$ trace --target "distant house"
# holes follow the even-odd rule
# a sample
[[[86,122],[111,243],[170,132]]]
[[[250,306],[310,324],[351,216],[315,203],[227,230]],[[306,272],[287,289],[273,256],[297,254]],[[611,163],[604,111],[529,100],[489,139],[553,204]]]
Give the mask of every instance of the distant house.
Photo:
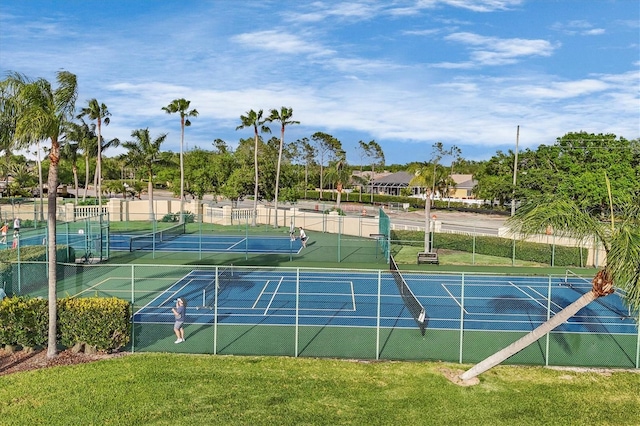
[[[402,189],[409,188],[411,195],[415,195],[419,194],[420,189],[416,187],[411,187],[409,184],[414,175],[404,171],[393,173],[378,177],[370,181],[368,187],[369,191],[373,191],[374,194],[394,195],[399,196]]]
[[[423,194],[423,187],[409,185],[414,176],[407,172],[401,171],[394,173],[387,173],[389,172],[375,174],[374,176],[365,187],[366,191],[369,193],[389,195],[400,195],[402,189],[408,189],[410,196],[418,196]],[[455,187],[449,189],[449,194],[437,194],[443,197],[462,199],[470,199],[475,198],[472,191],[477,182],[473,178],[472,174],[454,174],[450,176],[455,183]],[[362,173],[363,177],[367,177],[367,173]]]
[[[473,178],[472,174],[453,174],[449,176],[456,183],[455,187],[450,190],[448,194],[449,198],[466,199],[471,199],[475,198],[472,191],[474,187],[477,183]]]

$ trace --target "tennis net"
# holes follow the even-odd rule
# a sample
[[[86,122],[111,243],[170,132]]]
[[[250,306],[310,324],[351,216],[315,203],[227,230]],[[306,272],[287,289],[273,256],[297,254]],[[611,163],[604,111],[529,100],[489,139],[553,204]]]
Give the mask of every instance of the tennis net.
[[[399,271],[396,263],[392,255],[389,256],[390,262],[390,271],[395,281],[402,299],[406,307],[418,325],[423,336],[425,334],[427,318],[426,316],[426,312],[423,306],[414,294]]]
[[[186,223],[182,223],[165,229],[142,235],[130,237],[130,252],[151,248],[160,243],[168,241],[186,233]]]

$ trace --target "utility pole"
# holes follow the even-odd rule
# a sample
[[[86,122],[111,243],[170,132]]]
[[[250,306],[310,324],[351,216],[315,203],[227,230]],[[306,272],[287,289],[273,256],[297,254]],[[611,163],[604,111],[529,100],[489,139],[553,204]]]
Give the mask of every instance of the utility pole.
[[[512,192],[511,211],[511,216],[514,216],[515,212],[515,196],[516,180],[517,174],[518,156],[519,134],[519,125],[517,126],[516,145],[514,158],[513,177],[513,188]]]

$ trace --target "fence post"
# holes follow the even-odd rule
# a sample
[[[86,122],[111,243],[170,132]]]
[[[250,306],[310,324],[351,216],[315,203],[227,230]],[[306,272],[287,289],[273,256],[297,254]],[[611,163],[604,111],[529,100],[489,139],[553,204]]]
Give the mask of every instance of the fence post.
[[[295,303],[295,328],[294,357],[298,357],[299,353],[298,354],[299,348],[299,297],[300,285],[299,287],[300,279],[300,268],[296,268],[296,280]]]
[[[461,274],[461,292],[460,299],[461,297],[460,304],[460,326],[459,349],[459,363],[463,363],[464,356],[463,352],[464,334],[464,297],[465,279],[465,275],[463,271]]]
[[[131,296],[132,310],[133,310],[132,314],[135,314],[135,272],[134,270],[135,266],[133,263],[131,266]],[[135,323],[133,320],[134,317],[132,317],[131,338],[131,352],[135,354]]]
[[[547,316],[546,320],[548,321],[551,315],[551,304],[552,296],[551,275],[549,275],[548,285],[547,304]],[[550,337],[550,333],[546,333],[545,356],[545,366],[549,366],[549,359]]]
[[[376,360],[379,360],[380,350],[380,330],[381,308],[381,270],[378,270],[377,285],[377,304],[376,327]]]

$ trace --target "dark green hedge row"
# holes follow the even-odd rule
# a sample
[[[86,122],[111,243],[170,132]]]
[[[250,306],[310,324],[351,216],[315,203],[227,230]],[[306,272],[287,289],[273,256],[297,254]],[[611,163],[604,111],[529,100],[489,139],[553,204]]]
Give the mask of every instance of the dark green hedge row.
[[[473,236],[457,234],[441,233],[434,233],[433,240],[434,249],[444,249],[509,258],[514,257],[514,240],[506,238],[487,236],[475,236],[475,242]],[[569,247],[529,242],[515,240],[515,259],[540,263],[551,264],[553,256],[553,266],[574,266],[583,267],[587,256],[587,248]],[[391,239],[394,244],[423,247],[425,235],[423,231],[395,231],[391,230]]]
[[[18,270],[23,284],[20,293],[26,293],[41,288],[46,287],[48,283],[47,272],[47,264],[35,263],[47,261],[46,246],[24,246],[19,249],[19,253],[17,249],[12,249],[0,251],[0,278],[4,286],[5,291],[9,296],[18,293],[17,282],[18,284]],[[71,247],[58,245],[56,250],[58,263],[64,263],[75,262],[75,250]],[[20,268],[17,268],[18,254],[20,262]]]
[[[94,347],[98,350],[109,351],[117,350],[129,343],[130,333],[131,306],[129,302],[115,298],[65,298],[57,301],[58,316],[57,320],[58,342],[67,347],[71,347],[77,344],[84,344]],[[17,345],[25,347],[43,346],[47,342],[48,330],[48,305],[47,300],[39,298],[30,298],[23,296],[7,297],[0,304],[0,335],[0,345]]]

